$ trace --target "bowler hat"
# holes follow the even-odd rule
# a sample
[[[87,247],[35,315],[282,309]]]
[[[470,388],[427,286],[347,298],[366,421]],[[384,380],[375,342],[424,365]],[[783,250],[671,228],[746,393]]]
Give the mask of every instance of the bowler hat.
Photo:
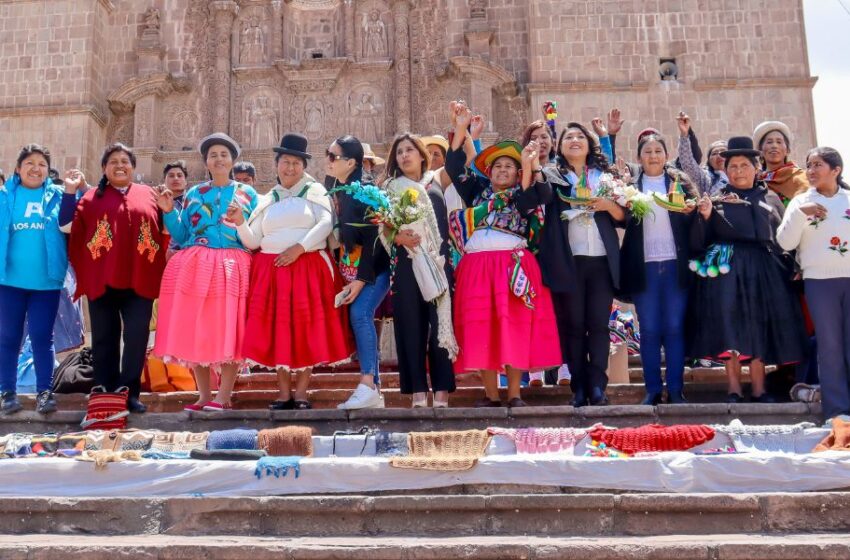
[[[311,159],[312,155],[307,152],[308,141],[305,136],[297,133],[288,133],[283,136],[280,143],[280,146],[272,148],[276,153],[297,156],[306,160]]]

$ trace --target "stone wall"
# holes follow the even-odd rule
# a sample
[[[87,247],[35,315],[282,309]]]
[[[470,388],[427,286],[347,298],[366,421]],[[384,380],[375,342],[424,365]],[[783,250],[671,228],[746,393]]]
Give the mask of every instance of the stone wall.
[[[463,97],[488,118],[487,141],[515,136],[524,123],[539,116],[543,100],[558,100],[561,121],[579,119],[585,122],[617,105],[628,121],[618,141],[619,153],[633,160],[635,132],[650,124],[674,136],[676,112],[687,110],[702,141],[751,132],[757,122],[778,117],[792,126],[796,158],[815,142],[810,76],[800,0],[331,0],[0,0],[0,166],[9,169],[20,146],[29,141],[44,142],[56,155],[59,168],[81,165],[92,180],[99,176],[99,155],[106,142],[119,140],[135,146],[140,157],[137,172],[146,182],[159,182],[163,163],[179,157],[188,158],[194,180],[203,177],[203,165],[193,150],[200,136],[224,129],[245,146],[245,157],[257,162],[266,187],[274,179],[271,148],[286,130],[305,132],[316,156],[337,136],[350,131],[384,151],[395,132],[446,133],[448,101]],[[658,65],[669,57],[679,67],[677,80],[661,81]],[[321,175],[322,158],[315,157],[310,169]]]

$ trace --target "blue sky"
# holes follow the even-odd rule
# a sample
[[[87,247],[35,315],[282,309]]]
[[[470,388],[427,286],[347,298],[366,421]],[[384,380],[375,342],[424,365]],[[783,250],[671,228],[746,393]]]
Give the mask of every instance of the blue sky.
[[[846,164],[850,166],[850,55],[850,0],[804,0],[804,12],[811,74],[819,78],[813,92],[818,144],[835,147],[842,155]],[[844,174],[845,178],[850,177],[849,172]]]

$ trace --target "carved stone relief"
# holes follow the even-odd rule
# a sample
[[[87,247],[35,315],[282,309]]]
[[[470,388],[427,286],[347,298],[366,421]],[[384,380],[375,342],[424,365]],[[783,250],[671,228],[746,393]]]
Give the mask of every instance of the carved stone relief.
[[[250,88],[247,92],[242,102],[242,111],[240,119],[243,126],[241,140],[248,149],[268,149],[278,144],[281,132],[281,124],[280,97],[275,89],[267,85]]]
[[[384,118],[384,105],[381,94],[378,89],[368,85],[356,86],[350,93],[347,102],[349,121],[349,131],[363,141],[376,143],[383,140],[385,127],[383,126]]]

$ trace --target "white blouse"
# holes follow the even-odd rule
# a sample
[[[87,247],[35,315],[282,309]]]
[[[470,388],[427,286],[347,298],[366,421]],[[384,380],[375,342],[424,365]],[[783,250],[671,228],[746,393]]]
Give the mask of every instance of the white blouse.
[[[265,254],[279,254],[299,243],[308,252],[321,250],[327,248],[327,239],[333,228],[331,212],[320,205],[298,196],[296,192],[286,188],[282,189],[284,196],[280,201],[272,203],[263,209],[261,216],[252,217],[250,227],[247,222],[238,227],[238,232],[243,243],[249,249],[259,249]],[[301,191],[301,185],[296,185],[297,190]]]
[[[648,215],[643,221],[644,245],[644,262],[658,262],[676,259],[676,246],[671,226],[669,212],[665,209],[653,203],[653,214]],[[650,194],[657,193],[666,198],[668,191],[664,174],[657,177],[643,176],[643,192]]]

